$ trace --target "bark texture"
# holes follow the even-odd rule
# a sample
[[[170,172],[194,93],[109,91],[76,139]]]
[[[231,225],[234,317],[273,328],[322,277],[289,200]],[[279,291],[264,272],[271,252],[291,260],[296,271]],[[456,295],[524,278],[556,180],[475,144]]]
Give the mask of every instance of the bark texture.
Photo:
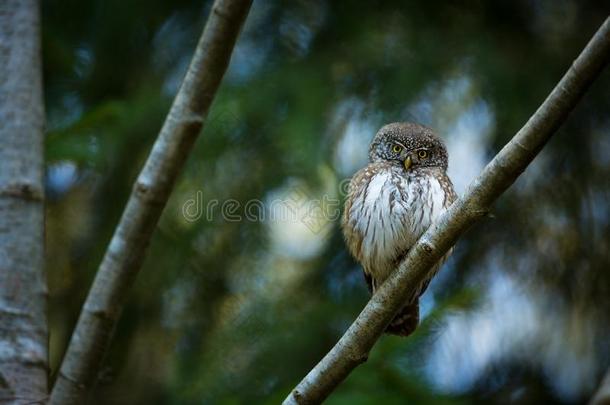
[[[283,404],[303,404],[320,403],[340,384],[355,367],[365,361],[371,349],[395,314],[421,281],[426,278],[431,268],[472,224],[487,214],[493,203],[521,174],[563,122],[591,84],[607,64],[610,57],[610,17],[603,24],[552,92],[524,126],[484,169],[468,188],[463,197],[457,200],[447,212],[434,224],[427,231],[410,251],[397,270],[380,288],[339,341],[323,359],[318,363],[286,398]]]
[[[42,93],[39,6],[36,0],[0,0],[0,403],[34,403],[46,401],[48,369],[46,304],[47,294],[43,265],[44,261],[44,200],[43,177],[43,142],[44,110]]]
[[[83,308],[59,371],[51,396],[50,404],[82,404],[87,392],[94,384],[113,331],[136,275],[142,264],[149,241],[179,173],[184,164],[194,142],[201,130],[211,104],[228,65],[235,42],[251,5],[251,0],[216,0],[213,6],[189,68],[162,128],[145,164],[136,181],[126,207],[105,254]]]

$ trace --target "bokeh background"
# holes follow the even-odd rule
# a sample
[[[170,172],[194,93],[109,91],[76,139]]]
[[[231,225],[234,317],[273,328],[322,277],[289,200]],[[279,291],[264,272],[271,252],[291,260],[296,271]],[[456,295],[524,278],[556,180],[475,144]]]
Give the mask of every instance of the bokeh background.
[[[535,111],[606,16],[610,8],[606,1],[547,0],[482,2],[380,1],[341,2],[256,0],[206,124],[159,223],[146,260],[119,325],[91,402],[102,404],[199,404],[278,403],[340,337],[368,299],[360,268],[346,253],[335,213],[344,196],[344,181],[366,162],[367,144],[383,123],[408,120],[429,125],[445,138],[450,152],[450,174],[459,193]],[[422,299],[422,325],[410,339],[383,336],[367,363],[355,370],[328,400],[328,404],[586,403],[610,363],[610,75],[606,70],[539,157],[496,205],[493,218],[476,225],[461,239],[455,253]],[[51,364],[55,373],[94,274],[128,196],[132,184],[154,140],[188,64],[210,8],[211,1],[42,0],[45,97],[47,114],[46,158],[48,279],[50,284]]]

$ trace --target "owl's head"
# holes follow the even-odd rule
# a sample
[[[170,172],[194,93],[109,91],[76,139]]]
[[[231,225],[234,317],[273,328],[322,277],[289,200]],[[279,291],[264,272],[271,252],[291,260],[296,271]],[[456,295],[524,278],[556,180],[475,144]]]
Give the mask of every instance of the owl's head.
[[[446,171],[448,164],[448,156],[446,148],[442,140],[430,129],[424,126],[417,124],[403,122],[405,123],[393,123],[383,126],[377,133],[370,146],[369,155],[370,162],[377,162],[388,161],[404,167],[407,171],[420,167],[439,167]]]

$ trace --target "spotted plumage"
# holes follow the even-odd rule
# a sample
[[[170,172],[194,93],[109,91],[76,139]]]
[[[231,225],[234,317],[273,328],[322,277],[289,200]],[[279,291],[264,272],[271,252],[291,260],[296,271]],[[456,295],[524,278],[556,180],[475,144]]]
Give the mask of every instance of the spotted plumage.
[[[369,164],[355,174],[351,181],[345,207],[342,225],[348,248],[354,257],[362,264],[366,281],[372,294],[396,268],[400,261],[421,235],[450,205],[456,197],[452,184],[446,173],[448,162],[447,152],[442,140],[427,127],[410,123],[392,123],[381,128],[371,143],[369,154]],[[430,279],[426,279],[388,327],[386,332],[406,336],[414,331],[419,321],[419,297],[426,289]],[[442,261],[435,266],[433,273],[438,271]]]

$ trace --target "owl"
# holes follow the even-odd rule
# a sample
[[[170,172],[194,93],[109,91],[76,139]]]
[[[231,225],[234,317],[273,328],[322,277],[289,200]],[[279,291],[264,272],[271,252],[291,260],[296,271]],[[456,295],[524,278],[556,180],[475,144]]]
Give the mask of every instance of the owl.
[[[398,266],[401,260],[424,232],[457,198],[451,181],[447,175],[448,153],[442,140],[429,128],[413,123],[392,123],[382,127],[372,141],[369,151],[369,164],[354,175],[350,183],[342,221],[342,228],[349,251],[362,266],[369,290],[372,294]],[[428,286],[431,277],[421,283],[386,329],[386,333],[407,336],[415,330],[419,321],[419,298]],[[448,254],[433,269],[432,275],[436,273]]]

